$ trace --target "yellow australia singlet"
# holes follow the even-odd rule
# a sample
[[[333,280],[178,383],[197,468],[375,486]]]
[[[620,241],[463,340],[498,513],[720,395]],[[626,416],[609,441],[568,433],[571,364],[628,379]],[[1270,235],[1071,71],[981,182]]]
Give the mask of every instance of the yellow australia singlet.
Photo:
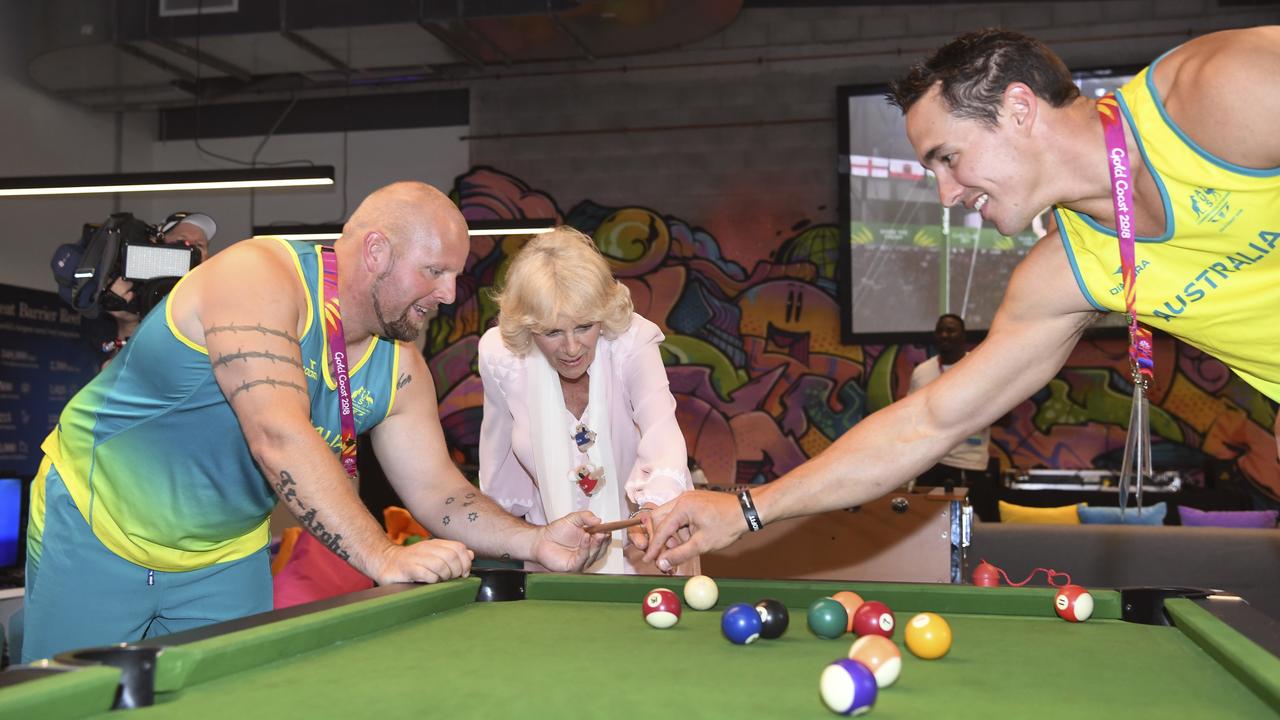
[[[1163,204],[1166,226],[1162,236],[1136,238],[1137,306],[1140,321],[1217,357],[1263,394],[1280,402],[1280,334],[1275,327],[1275,309],[1280,306],[1280,168],[1261,170],[1237,166],[1209,153],[1182,132],[1168,115],[1151,80],[1155,62],[1124,85],[1117,95],[1125,120],[1137,139],[1137,149],[1151,172]],[[1078,284],[1091,304],[1103,311],[1125,312],[1118,241],[1115,232],[1098,224],[1093,218],[1061,207],[1055,209],[1057,224]]]

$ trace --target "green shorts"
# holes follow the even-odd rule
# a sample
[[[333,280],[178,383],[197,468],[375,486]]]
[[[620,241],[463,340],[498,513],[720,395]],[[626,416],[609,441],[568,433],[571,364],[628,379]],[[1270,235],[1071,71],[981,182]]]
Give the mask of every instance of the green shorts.
[[[29,662],[70,650],[150,638],[272,610],[272,584],[267,547],[241,559],[186,572],[153,571],[117,556],[97,539],[70,497],[55,467],[49,464],[43,483],[33,483],[32,514],[28,522],[26,583],[21,661]],[[34,496],[43,491],[43,502]]]

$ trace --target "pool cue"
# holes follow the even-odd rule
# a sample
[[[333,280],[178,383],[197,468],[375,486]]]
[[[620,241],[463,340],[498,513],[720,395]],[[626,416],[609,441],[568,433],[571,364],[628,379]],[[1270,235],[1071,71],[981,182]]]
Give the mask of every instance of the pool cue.
[[[590,527],[584,528],[587,532],[594,534],[601,534],[610,533],[616,530],[642,524],[642,518],[638,517],[595,525]]]

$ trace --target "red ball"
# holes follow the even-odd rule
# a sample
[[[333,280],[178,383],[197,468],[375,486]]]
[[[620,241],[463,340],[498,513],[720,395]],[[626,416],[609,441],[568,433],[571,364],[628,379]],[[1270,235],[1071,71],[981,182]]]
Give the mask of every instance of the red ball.
[[[650,591],[646,596],[642,606],[642,610],[645,621],[653,627],[663,629],[672,627],[677,623],[680,617],[682,608],[679,598],[672,590],[665,588],[659,588]]]
[[[1083,622],[1089,619],[1094,609],[1094,601],[1090,593],[1082,587],[1074,584],[1068,584],[1059,589],[1055,596],[1054,604],[1055,610],[1060,617],[1071,622]]]
[[[972,574],[972,581],[975,586],[986,587],[994,587],[1000,585],[1000,579],[998,569],[992,564],[982,561],[974,570]]]
[[[879,635],[889,638],[893,636],[895,625],[895,618],[892,612],[884,603],[877,601],[867,601],[862,604],[855,613],[853,624],[853,631],[860,636],[871,635]]]

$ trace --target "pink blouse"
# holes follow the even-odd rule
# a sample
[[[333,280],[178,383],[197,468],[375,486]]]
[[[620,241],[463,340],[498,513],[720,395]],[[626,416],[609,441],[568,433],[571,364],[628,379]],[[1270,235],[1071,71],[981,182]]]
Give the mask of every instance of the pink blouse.
[[[607,479],[600,492],[617,494],[618,517],[626,517],[629,511],[645,503],[663,504],[693,486],[687,467],[687,447],[675,416],[676,405],[658,349],[664,336],[655,324],[634,313],[629,329],[615,340],[600,336],[597,353],[604,352],[608,360],[613,399],[607,412],[614,465],[623,482]],[[536,421],[529,410],[527,362],[539,351],[532,347],[526,356],[516,356],[505,346],[496,327],[486,332],[479,343],[479,370],[484,389],[484,410],[480,439],[480,488],[506,510],[535,524],[548,524],[547,512],[539,492],[540,482],[569,482],[568,478],[536,478],[530,423]],[[566,428],[573,422],[570,413],[565,410]],[[575,510],[587,507],[585,494]],[[606,522],[617,517],[602,517]]]

